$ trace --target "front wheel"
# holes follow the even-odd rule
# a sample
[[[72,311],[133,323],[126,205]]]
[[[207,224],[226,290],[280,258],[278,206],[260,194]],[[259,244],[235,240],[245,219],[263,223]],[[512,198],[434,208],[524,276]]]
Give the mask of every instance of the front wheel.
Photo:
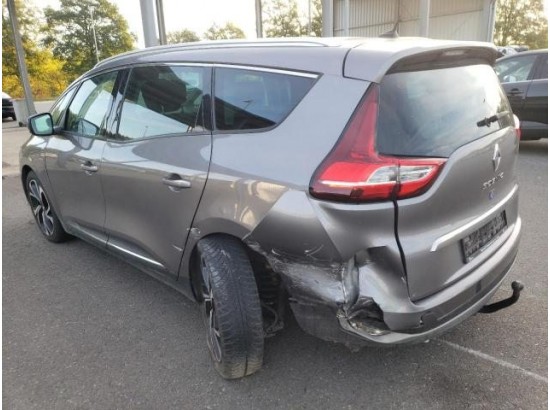
[[[40,181],[34,172],[30,171],[27,176],[25,182],[25,192],[32,211],[33,215],[38,226],[43,235],[51,242],[63,242],[70,238],[63,228]]]
[[[207,343],[212,360],[218,373],[226,379],[236,379],[252,374],[261,368],[263,359],[264,338],[261,305],[253,270],[247,254],[241,242],[234,238],[222,236],[202,239],[198,245],[202,283],[201,288],[201,306],[206,328]]]

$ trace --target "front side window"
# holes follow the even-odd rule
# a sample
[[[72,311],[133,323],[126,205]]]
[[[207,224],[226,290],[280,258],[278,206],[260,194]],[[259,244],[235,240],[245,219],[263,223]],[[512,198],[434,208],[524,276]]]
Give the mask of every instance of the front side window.
[[[536,55],[528,55],[524,56],[520,56],[500,61],[495,64],[495,70],[502,84],[503,83],[516,82],[528,80],[531,71],[537,57]]]
[[[210,87],[207,83],[207,69],[203,67],[169,66],[148,66],[134,68],[131,73],[126,90],[119,123],[118,138],[124,140],[133,140],[172,134],[179,134],[205,132],[208,128],[205,112],[205,91]]]
[[[66,130],[72,132],[91,137],[98,136],[102,133],[104,120],[113,100],[113,90],[118,72],[109,72],[111,73],[102,74],[84,81],[81,85],[71,104],[67,113]]]
[[[218,130],[245,130],[267,128],[278,124],[291,112],[313,85],[315,78],[288,74],[229,68],[217,68],[215,72],[215,122]]]
[[[63,95],[52,108],[51,113],[53,121],[53,125],[59,125],[62,119],[65,110],[72,97],[74,94],[75,88],[71,89]]]

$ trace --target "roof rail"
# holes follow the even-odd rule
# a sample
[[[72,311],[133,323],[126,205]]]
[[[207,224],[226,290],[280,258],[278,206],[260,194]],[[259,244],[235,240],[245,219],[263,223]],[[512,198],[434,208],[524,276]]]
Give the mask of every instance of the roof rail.
[[[143,49],[134,50],[120,54],[115,56],[109,57],[97,63],[94,68],[100,67],[106,64],[133,55],[140,55],[144,56],[158,54],[164,52],[173,52],[189,50],[196,50],[218,48],[236,48],[249,46],[270,47],[280,46],[301,47],[326,47],[328,44],[320,39],[313,39],[289,38],[287,39],[266,39],[257,41],[243,40],[229,40],[201,41],[195,42],[156,46]]]

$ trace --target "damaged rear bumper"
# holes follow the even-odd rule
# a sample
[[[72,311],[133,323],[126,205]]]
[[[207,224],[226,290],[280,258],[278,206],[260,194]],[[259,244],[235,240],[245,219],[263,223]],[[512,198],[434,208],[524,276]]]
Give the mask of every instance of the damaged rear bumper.
[[[502,283],[513,265],[518,251],[521,228],[521,221],[519,217],[500,247],[479,267],[463,279],[432,296],[413,302],[409,298],[405,281],[400,277],[392,274],[375,258],[358,267],[356,258],[338,271],[334,267],[329,271],[315,266],[289,262],[282,262],[280,258],[268,258],[272,264],[278,265],[276,270],[280,272],[291,296],[291,306],[298,322],[305,331],[326,340],[344,343],[351,346],[364,345],[390,345],[421,342],[433,338],[454,327],[477,312],[486,305]]]

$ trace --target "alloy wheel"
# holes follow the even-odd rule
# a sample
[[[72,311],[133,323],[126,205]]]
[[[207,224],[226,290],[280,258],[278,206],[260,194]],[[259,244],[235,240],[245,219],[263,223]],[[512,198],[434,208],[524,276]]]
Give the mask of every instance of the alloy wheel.
[[[217,320],[215,302],[208,269],[204,260],[201,260],[201,269],[203,278],[202,291],[203,307],[202,312],[207,330],[207,343],[212,355],[212,358],[217,362],[221,362],[222,358],[222,353],[219,328]]]
[[[51,236],[54,232],[54,224],[53,211],[44,191],[39,182],[32,178],[28,183],[28,192],[31,208],[37,222],[42,232],[47,236]]]

